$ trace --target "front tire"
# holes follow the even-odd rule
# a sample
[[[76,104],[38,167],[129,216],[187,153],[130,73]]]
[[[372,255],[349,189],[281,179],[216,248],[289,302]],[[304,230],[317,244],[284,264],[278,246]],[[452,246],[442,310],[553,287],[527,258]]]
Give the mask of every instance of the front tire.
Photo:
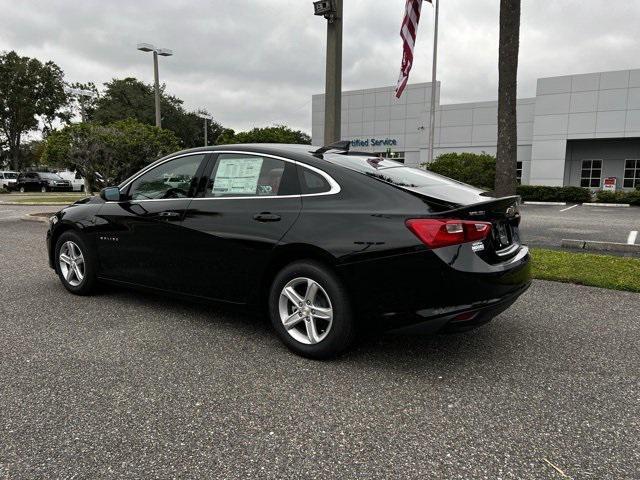
[[[42,193],[46,193],[48,190],[46,186],[42,186],[40,190],[41,190]]]
[[[307,260],[293,263],[283,268],[275,277],[269,295],[269,313],[272,324],[278,336],[289,349],[302,356],[315,359],[325,359],[334,357],[346,350],[355,338],[355,323],[347,293],[342,282],[334,272],[319,262]]]
[[[96,264],[95,255],[81,235],[73,231],[67,231],[62,234],[56,242],[55,255],[55,269],[64,287],[70,292],[77,295],[88,295],[94,290],[96,282]]]
[[[21,193],[25,193],[25,188],[26,187],[22,186],[19,188],[19,192]]]

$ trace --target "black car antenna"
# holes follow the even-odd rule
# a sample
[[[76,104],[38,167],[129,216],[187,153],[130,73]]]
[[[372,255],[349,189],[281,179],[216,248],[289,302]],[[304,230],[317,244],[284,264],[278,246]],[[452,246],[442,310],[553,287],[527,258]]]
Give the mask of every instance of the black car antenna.
[[[321,158],[324,153],[331,150],[337,150],[348,154],[350,147],[351,141],[339,141],[328,145],[324,146],[316,150],[311,152],[315,156]]]

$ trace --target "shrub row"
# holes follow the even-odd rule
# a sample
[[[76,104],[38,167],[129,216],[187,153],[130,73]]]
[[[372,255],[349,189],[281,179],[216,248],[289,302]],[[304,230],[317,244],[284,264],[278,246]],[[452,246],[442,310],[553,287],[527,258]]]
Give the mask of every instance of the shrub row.
[[[596,197],[596,202],[607,203],[622,203],[640,206],[640,190],[636,189],[635,191],[631,191],[627,192],[621,191],[612,192],[608,191],[601,191],[597,192]]]
[[[591,191],[587,188],[568,186],[559,187],[527,185],[521,185],[517,187],[517,194],[521,197],[523,201],[547,201],[566,202],[585,203],[591,201]]]

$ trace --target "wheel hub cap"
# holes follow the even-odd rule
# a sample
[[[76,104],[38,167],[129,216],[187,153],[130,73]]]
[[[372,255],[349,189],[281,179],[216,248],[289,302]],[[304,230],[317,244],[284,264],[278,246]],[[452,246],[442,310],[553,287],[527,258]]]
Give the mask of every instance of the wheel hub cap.
[[[328,294],[318,282],[305,277],[300,277],[292,280],[283,287],[279,299],[279,312],[282,323],[289,335],[300,343],[307,344],[316,344],[325,339],[331,329],[333,320],[333,308]]]
[[[67,241],[61,246],[59,256],[59,265],[61,273],[66,282],[72,286],[77,286],[81,284],[85,275],[85,264],[83,254],[82,252],[76,243],[72,241]]]

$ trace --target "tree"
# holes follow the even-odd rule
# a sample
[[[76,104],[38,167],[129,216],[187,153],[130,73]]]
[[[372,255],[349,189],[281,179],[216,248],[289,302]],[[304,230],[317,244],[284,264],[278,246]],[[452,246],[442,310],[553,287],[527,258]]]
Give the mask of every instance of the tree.
[[[0,54],[0,143],[4,143],[9,151],[9,158],[13,169],[19,170],[21,166],[20,157],[20,147],[23,134],[37,128],[41,119],[50,130],[53,121],[58,118],[67,121],[67,113],[62,110],[67,104],[67,96],[64,90],[64,73],[55,63],[49,61],[43,64],[39,60],[27,57],[21,57],[14,51]]]
[[[249,131],[236,133],[230,129],[223,131],[216,141],[217,144],[259,143],[274,143],[297,144],[311,144],[311,137],[307,134],[298,130],[293,130],[286,126],[282,125],[271,126],[273,127],[255,128]]]
[[[77,104],[82,121],[86,121],[93,116],[96,108],[96,104],[99,97],[99,93],[96,85],[92,82],[83,83],[79,82],[74,82],[68,86],[73,89],[82,90],[93,92],[94,96],[91,97],[84,95],[69,94],[69,98],[70,116],[73,116],[71,109],[74,100]]]
[[[498,124],[495,192],[496,196],[514,195],[516,190],[517,134],[517,118],[516,113],[517,91],[517,80],[521,0],[501,0],[500,5],[499,71],[498,102]]]
[[[119,183],[149,163],[178,149],[178,138],[170,131],[141,123],[131,119],[105,125],[94,123],[83,123],[73,124],[52,133],[46,138],[42,159],[45,164],[79,171],[85,179],[85,191],[90,192],[94,191],[94,181],[98,172],[107,186]]]
[[[495,180],[496,160],[494,156],[484,153],[480,154],[470,153],[449,153],[438,156],[433,162],[423,165],[429,170],[439,174],[474,186],[486,190],[492,190]]]
[[[106,89],[100,98],[96,100],[94,110],[88,115],[91,120],[106,125],[116,121],[131,118],[148,125],[155,125],[155,95],[153,86],[144,83],[134,78],[115,79],[105,84]],[[183,106],[183,101],[174,96],[166,94],[164,84],[161,88],[161,101],[162,127],[174,132],[180,140],[181,146],[185,148],[195,147],[204,145],[204,135],[203,120],[197,116],[196,112],[187,112]],[[223,126],[213,121],[208,121],[208,138],[213,140],[221,134]]]

